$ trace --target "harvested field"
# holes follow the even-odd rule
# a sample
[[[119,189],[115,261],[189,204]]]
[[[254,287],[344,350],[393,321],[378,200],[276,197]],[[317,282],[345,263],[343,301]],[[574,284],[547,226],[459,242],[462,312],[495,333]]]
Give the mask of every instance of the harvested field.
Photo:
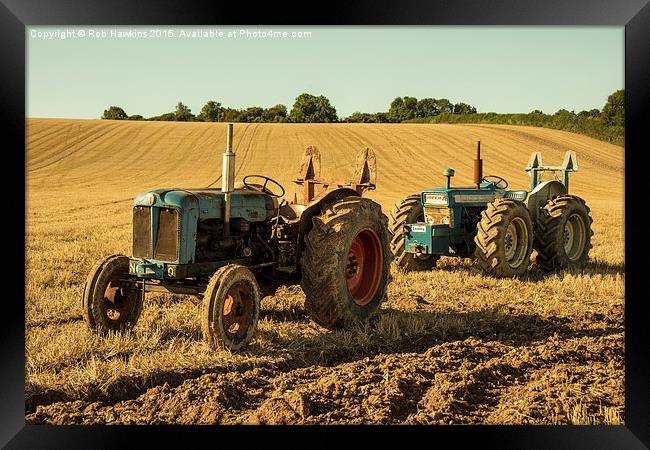
[[[86,275],[95,262],[113,253],[130,254],[132,198],[151,188],[218,186],[225,140],[225,124],[51,119],[27,119],[26,191],[26,420],[31,423],[72,424],[248,423],[391,424],[619,424],[624,422],[624,149],[583,136],[549,129],[492,125],[345,124],[236,124],[234,142],[237,155],[237,178],[254,173],[276,178],[287,190],[286,199],[293,199],[295,177],[304,147],[315,144],[322,151],[322,175],[350,176],[356,152],[367,145],[377,153],[378,189],[369,194],[388,211],[393,203],[426,187],[443,184],[442,169],[449,166],[457,170],[452,184],[471,185],[476,139],[481,139],[485,173],[505,177],[513,188],[528,188],[528,176],[523,170],[532,151],[541,151],[546,164],[560,164],[565,150],[577,151],[579,171],[571,176],[571,191],[587,200],[594,220],[591,259],[584,272],[543,274],[534,263],[526,276],[515,280],[483,277],[470,260],[442,258],[436,271],[420,273],[394,273],[382,311],[373,322],[346,332],[329,332],[310,321],[303,308],[304,297],[299,285],[267,286],[257,335],[243,353],[213,352],[201,339],[199,308],[189,297],[149,293],[140,321],[132,332],[102,338],[91,333],[81,318],[80,297]]]

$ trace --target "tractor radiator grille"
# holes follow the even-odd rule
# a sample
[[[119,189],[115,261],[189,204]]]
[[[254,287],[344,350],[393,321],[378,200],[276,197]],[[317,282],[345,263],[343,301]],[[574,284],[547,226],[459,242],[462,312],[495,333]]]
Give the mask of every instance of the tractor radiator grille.
[[[159,214],[158,227],[156,235],[155,254],[154,259],[166,261],[172,261],[178,259],[178,248],[180,235],[179,216],[178,211],[173,209],[159,208]]]
[[[438,225],[439,224],[447,224],[453,227],[453,216],[450,208],[444,208],[425,206],[424,209],[425,215],[425,219],[426,223]]]
[[[168,208],[164,208],[136,206],[133,211],[133,256],[139,258],[150,258],[165,261],[174,261],[178,259],[180,235],[180,217],[178,211]],[[155,253],[151,247],[151,235],[152,225],[151,214],[156,215],[154,222],[158,224],[155,230]]]
[[[150,211],[151,207],[136,206],[133,210],[133,256],[141,258],[151,258],[150,233],[151,228]]]

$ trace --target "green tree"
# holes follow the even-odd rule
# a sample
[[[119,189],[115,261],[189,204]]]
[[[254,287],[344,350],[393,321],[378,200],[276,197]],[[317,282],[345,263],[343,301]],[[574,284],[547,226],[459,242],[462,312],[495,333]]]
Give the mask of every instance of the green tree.
[[[287,115],[287,108],[284,104],[279,104],[264,110],[263,116],[265,122],[285,122]]]
[[[263,122],[264,120],[263,116],[264,110],[263,108],[254,106],[255,107],[249,107],[241,112],[240,119],[243,122]]]
[[[336,113],[336,109],[331,105],[329,100],[322,95],[316,96],[304,93],[299,95],[296,99],[292,109],[288,116],[289,122],[304,123],[306,122],[311,123],[337,122],[338,118]]]
[[[222,106],[221,103],[211,100],[206,102],[198,116],[198,119],[207,122],[218,122],[220,118],[220,114],[222,110]]]
[[[142,115],[132,115],[127,117],[128,120],[142,120],[144,119]]]
[[[431,98],[424,98],[417,101],[417,117],[423,118],[426,117],[430,117],[438,115],[440,112],[438,105],[435,99]]]
[[[379,122],[375,114],[365,113],[359,112],[355,112],[345,119],[346,122],[355,123],[374,123]]]
[[[397,97],[392,101],[388,112],[391,122],[401,122],[405,120],[409,120],[417,117],[418,111],[418,102],[416,97],[403,96],[405,97]]]
[[[624,126],[625,122],[625,92],[623,88],[622,90],[617,90],[608,97],[607,102],[602,109],[601,118],[604,124],[607,125]]]
[[[174,116],[176,121],[191,121],[194,119],[194,115],[191,112],[190,108],[183,104],[182,102],[178,102],[175,109]]]
[[[169,113],[164,113],[158,116],[154,116],[148,119],[148,120],[157,121],[175,121],[176,119],[175,113],[171,112],[167,112]]]
[[[453,104],[447,99],[444,98],[440,99],[436,99],[435,101],[440,113],[446,113],[453,114]]]
[[[236,109],[227,107],[229,108],[223,108],[221,114],[221,121],[232,122],[240,122],[241,120],[242,112]]]
[[[388,123],[390,122],[390,118],[388,113],[386,112],[378,112],[375,114],[376,120],[379,123]]]
[[[454,105],[453,106],[453,114],[476,114],[477,112],[476,108],[470,105],[465,103],[460,102]]]
[[[128,118],[128,116],[122,108],[117,106],[110,106],[106,111],[105,109],[101,118],[101,119],[114,120],[124,120]]]
[[[568,116],[575,115],[575,112],[573,111],[568,111],[568,110],[563,108],[557,111],[556,111],[554,115],[559,116]]]
[[[590,110],[584,110],[580,111],[577,115],[581,117],[599,117],[600,115],[600,111],[597,109],[592,109]]]

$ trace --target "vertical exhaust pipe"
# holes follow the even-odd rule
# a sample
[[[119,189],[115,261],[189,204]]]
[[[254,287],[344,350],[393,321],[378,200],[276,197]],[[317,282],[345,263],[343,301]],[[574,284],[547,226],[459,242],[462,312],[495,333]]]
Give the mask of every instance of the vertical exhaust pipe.
[[[477,142],[477,151],[476,158],[474,161],[474,183],[478,190],[483,177],[482,172],[483,174],[482,160],[480,154],[480,145],[481,143],[479,139]]]
[[[222,165],[222,186],[221,190],[225,193],[224,216],[224,220],[223,237],[229,237],[230,233],[231,193],[234,189],[235,165],[235,154],[232,149],[233,133],[233,124],[229,123],[227,126],[227,141],[226,150],[223,154]]]

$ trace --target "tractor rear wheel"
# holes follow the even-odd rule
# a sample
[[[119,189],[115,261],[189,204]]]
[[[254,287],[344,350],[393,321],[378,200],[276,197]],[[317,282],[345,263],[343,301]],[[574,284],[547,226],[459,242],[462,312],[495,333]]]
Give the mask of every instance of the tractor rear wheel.
[[[534,247],[538,254],[536,259],[540,268],[547,272],[560,269],[583,269],[587,262],[593,233],[591,226],[593,221],[590,215],[590,210],[582,198],[571,195],[561,195],[550,200],[540,209],[535,231]]]
[[[438,255],[418,255],[411,253],[405,252],[405,225],[425,221],[421,198],[419,194],[414,194],[403,199],[399,204],[395,204],[390,213],[389,223],[390,241],[390,246],[396,263],[399,268],[405,271],[420,271],[429,270],[435,267],[439,257]]]
[[[488,204],[486,209],[481,213],[481,219],[477,226],[477,233],[475,237],[476,249],[475,254],[479,266],[485,274],[497,277],[508,277],[524,275],[529,265],[533,241],[533,232],[532,221],[528,209],[522,202],[510,199],[498,198]]]
[[[211,279],[203,295],[202,318],[201,322],[203,337],[214,350],[222,348],[232,351],[239,350],[249,343],[255,333],[260,310],[260,296],[257,282],[253,274],[248,268],[235,264],[230,264],[217,270]]]
[[[120,280],[128,277],[129,267],[129,257],[122,255],[112,255],[95,266],[90,272],[84,286],[82,298],[82,312],[84,320],[90,329],[106,335],[109,331],[122,331],[133,328],[139,318],[143,304],[142,290],[122,287]]]
[[[382,213],[380,205],[369,199],[351,196],[330,205],[319,215],[312,218],[313,227],[307,234],[305,240],[306,247],[301,259],[301,286],[305,294],[305,308],[313,320],[320,325],[331,330],[348,328],[357,321],[365,320],[375,313],[384,299],[387,285],[390,280],[390,265],[392,258],[389,245],[389,235],[387,229],[387,217]]]

